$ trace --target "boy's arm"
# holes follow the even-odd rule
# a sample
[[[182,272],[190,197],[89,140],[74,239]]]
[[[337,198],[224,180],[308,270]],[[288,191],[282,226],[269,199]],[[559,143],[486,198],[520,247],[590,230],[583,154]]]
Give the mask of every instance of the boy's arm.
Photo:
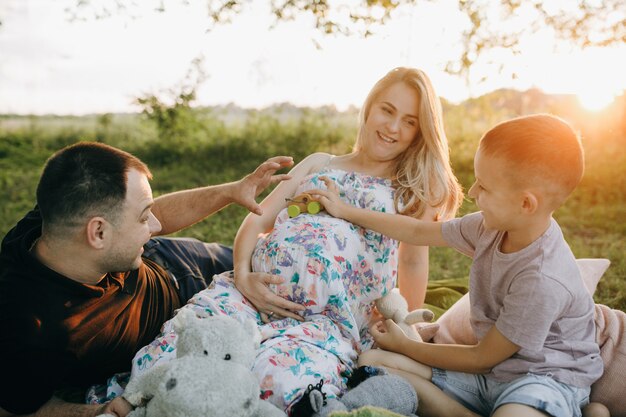
[[[370,229],[388,236],[396,240],[418,246],[448,246],[442,235],[442,224],[437,222],[422,221],[408,216],[384,213],[371,210],[358,208],[345,203],[340,199],[337,187],[331,179],[324,177],[320,177],[326,184],[328,190],[318,190],[310,191],[311,194],[318,196],[326,211],[336,217],[341,218],[365,228]]]
[[[429,270],[429,246],[416,246],[400,241],[398,253],[398,286],[401,292],[408,304],[408,310],[411,311],[422,307],[424,303],[427,289]],[[434,221],[437,215],[438,209],[429,206],[419,220]]]
[[[429,366],[448,370],[479,374],[487,373],[495,366],[515,354],[521,348],[508,340],[494,325],[477,345],[435,344],[415,341],[407,338],[401,329],[392,320],[380,321],[372,327],[371,332],[378,345],[383,349],[400,353],[416,361]]]

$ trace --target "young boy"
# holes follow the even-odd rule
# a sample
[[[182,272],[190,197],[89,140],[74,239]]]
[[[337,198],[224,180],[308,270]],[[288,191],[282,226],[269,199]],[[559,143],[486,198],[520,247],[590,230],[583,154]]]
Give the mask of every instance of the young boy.
[[[450,246],[473,258],[470,277],[471,324],[479,342],[471,346],[432,344],[412,341],[390,320],[377,323],[371,331],[381,350],[371,350],[361,355],[360,364],[382,366],[411,379],[420,399],[419,415],[445,415],[447,407],[442,395],[428,395],[437,387],[473,412],[482,415],[505,416],[581,416],[581,407],[588,403],[591,384],[602,375],[603,367],[595,337],[594,302],[584,285],[573,255],[552,215],[579,183],[583,173],[583,153],[578,136],[565,121],[550,115],[532,115],[503,122],[486,133],[481,140],[474,160],[475,182],[469,191],[481,211],[442,223],[422,222],[406,216],[386,214],[352,207],[341,201],[333,183],[326,181],[328,189],[316,191],[328,213],[413,245]]]

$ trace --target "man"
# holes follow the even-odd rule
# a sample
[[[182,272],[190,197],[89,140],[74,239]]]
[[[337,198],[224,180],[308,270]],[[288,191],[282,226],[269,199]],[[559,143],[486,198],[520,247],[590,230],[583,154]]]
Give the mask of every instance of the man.
[[[286,174],[274,175],[277,170],[294,164],[290,157],[274,157],[261,164],[253,173],[236,182],[175,192],[153,199],[149,181],[151,173],[145,164],[129,153],[99,143],[79,143],[56,152],[47,162],[37,187],[37,206],[11,230],[3,240],[0,252],[0,368],[3,374],[0,384],[0,417],[32,413],[38,416],[95,416],[102,413],[125,415],[128,411],[126,403],[117,399],[104,406],[66,403],[53,395],[61,387],[82,387],[103,381],[115,373],[129,370],[133,354],[157,335],[161,325],[196,292],[207,286],[213,274],[232,269],[232,251],[226,247],[190,239],[168,239],[151,237],[172,233],[194,224],[231,203],[237,203],[258,214],[262,212],[254,198],[270,184],[289,178]]]

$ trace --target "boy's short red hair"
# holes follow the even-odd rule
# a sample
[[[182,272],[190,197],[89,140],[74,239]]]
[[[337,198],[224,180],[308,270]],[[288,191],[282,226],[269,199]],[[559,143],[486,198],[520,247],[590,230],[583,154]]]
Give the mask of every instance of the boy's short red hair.
[[[490,129],[481,139],[478,149],[486,156],[502,157],[511,163],[510,175],[515,181],[528,185],[551,185],[560,196],[559,200],[564,201],[580,182],[584,171],[584,155],[579,136],[567,122],[555,116],[547,114],[538,114],[520,117],[503,122]]]

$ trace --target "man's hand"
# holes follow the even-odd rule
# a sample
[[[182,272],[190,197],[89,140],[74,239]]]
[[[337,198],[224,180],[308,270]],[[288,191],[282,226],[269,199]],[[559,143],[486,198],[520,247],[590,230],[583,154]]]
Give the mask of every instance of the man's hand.
[[[127,401],[122,397],[117,397],[110,402],[104,405],[99,411],[97,415],[104,414],[108,414],[113,415],[117,417],[125,417],[133,410],[133,406]]]
[[[279,276],[263,273],[256,273],[252,272],[240,273],[235,272],[235,283],[236,287],[257,309],[261,314],[263,321],[266,322],[279,318],[289,317],[303,322],[303,318],[294,312],[305,310],[304,306],[287,300],[273,293],[267,286],[271,284],[279,284],[285,281]]]
[[[258,215],[262,215],[262,210],[259,204],[254,199],[270,185],[282,181],[292,178],[287,174],[281,174],[275,175],[276,171],[282,168],[293,166],[293,158],[285,156],[277,156],[269,159],[257,167],[255,171],[236,182],[233,193],[232,198],[234,202],[246,208],[250,211]]]
[[[53,397],[34,413],[27,415],[31,417],[65,417],[69,416],[82,417],[95,417],[104,414],[119,417],[126,417],[133,409],[132,405],[123,398],[119,397],[104,405],[98,405],[69,403],[56,397]],[[0,408],[0,417],[5,417],[17,416],[6,411]]]
[[[385,350],[400,353],[402,353],[402,347],[405,342],[409,340],[401,328],[391,319],[377,322],[370,330],[371,333],[377,345],[381,348]]]

